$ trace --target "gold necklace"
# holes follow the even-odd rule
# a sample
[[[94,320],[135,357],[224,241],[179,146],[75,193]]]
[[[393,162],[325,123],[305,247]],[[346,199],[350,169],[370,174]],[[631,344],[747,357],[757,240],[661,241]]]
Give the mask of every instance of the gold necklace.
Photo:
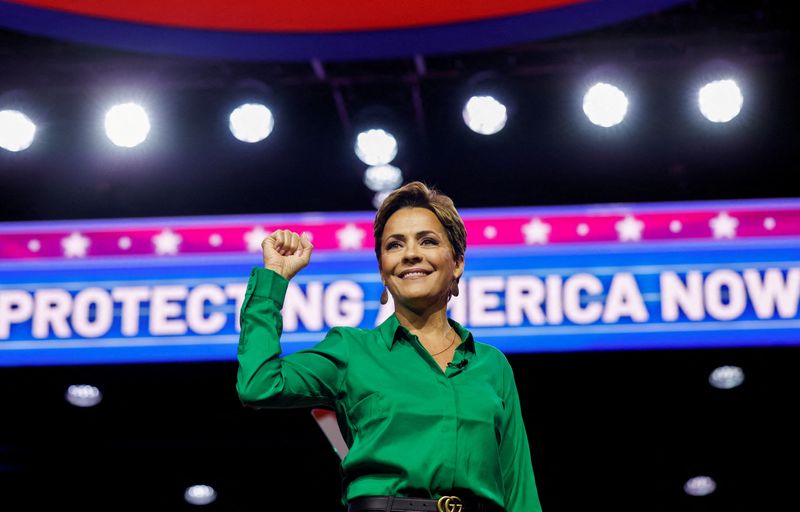
[[[430,354],[433,356],[436,356],[448,350],[455,342],[456,337],[455,334],[456,334],[455,330],[453,330],[453,334],[452,338],[453,338],[451,342],[446,348],[441,351],[434,354]]]

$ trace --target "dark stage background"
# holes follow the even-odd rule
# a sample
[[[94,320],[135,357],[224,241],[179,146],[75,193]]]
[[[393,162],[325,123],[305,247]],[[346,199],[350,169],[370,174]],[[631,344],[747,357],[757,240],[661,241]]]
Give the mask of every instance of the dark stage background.
[[[401,144],[397,162],[407,180],[421,179],[451,195],[459,207],[523,206],[781,197],[799,197],[797,20],[783,1],[697,1],[611,27],[560,38],[466,54],[355,62],[231,62],[147,55],[65,43],[6,30],[0,32],[0,98],[17,98],[46,120],[30,150],[16,155],[0,150],[0,221],[371,210],[372,193],[361,182],[364,167],[352,153],[352,140],[366,109],[387,113]],[[510,355],[521,397],[542,504],[545,511],[763,511],[792,509],[798,461],[797,382],[798,347],[737,349],[641,351]],[[183,501],[183,489],[198,482],[213,485],[219,494],[213,510],[344,510],[339,503],[338,458],[307,410],[257,411],[242,408],[235,394],[236,363],[219,363],[0,368],[0,510],[66,509],[195,509]],[[97,118],[121,85],[148,100],[155,122],[148,147],[134,157],[106,146]],[[635,84],[630,118],[617,129],[602,132],[584,121],[579,99],[589,72],[599,66],[618,68],[625,83]],[[735,122],[715,127],[701,121],[693,109],[694,87],[710,61],[728,61],[741,77],[746,106]],[[276,131],[262,144],[243,145],[228,135],[226,115],[235,98],[232,87],[246,79],[268,83],[276,117]],[[476,72],[493,78],[510,103],[507,128],[492,138],[471,134],[460,119],[460,110]],[[71,407],[63,398],[67,385],[86,382],[101,388],[105,401],[90,410]],[[744,385],[726,392],[708,386],[708,373],[726,363],[743,368]],[[688,477],[711,474],[719,487],[711,496],[689,497],[682,490]]]

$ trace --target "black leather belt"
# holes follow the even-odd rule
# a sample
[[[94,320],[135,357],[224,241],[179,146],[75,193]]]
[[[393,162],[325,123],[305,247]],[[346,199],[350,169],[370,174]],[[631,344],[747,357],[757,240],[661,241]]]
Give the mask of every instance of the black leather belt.
[[[462,498],[455,496],[443,496],[438,499],[428,499],[387,496],[369,496],[352,499],[348,504],[348,512],[503,512],[500,507],[486,500],[480,500],[473,498]]]

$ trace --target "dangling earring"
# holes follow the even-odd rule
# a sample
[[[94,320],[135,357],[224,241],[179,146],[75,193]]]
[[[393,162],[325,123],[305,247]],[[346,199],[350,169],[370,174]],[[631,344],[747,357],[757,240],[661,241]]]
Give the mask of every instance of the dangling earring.
[[[380,297],[380,303],[383,305],[387,304],[388,300],[388,294],[387,289],[384,284],[384,286],[383,291]]]
[[[452,296],[457,296],[459,295],[459,291],[458,278],[451,283],[450,290],[451,297]]]

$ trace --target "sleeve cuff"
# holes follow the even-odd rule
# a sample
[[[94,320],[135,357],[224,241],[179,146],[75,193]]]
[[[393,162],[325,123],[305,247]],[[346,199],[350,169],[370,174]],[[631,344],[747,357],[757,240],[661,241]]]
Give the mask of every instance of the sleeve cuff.
[[[282,308],[289,281],[274,271],[267,269],[258,267],[254,267],[251,272],[246,291],[255,297],[271,299],[278,304],[279,308]]]

